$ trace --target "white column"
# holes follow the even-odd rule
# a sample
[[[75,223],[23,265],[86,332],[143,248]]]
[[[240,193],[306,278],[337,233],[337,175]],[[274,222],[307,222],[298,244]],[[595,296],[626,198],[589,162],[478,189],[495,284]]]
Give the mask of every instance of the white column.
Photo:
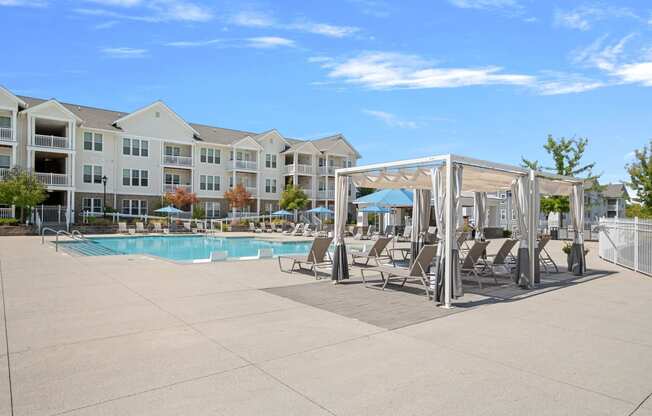
[[[67,206],[66,225],[68,229],[69,229],[72,218],[72,211],[73,213],[72,206],[73,205],[72,198],[72,192],[73,191],[70,190],[66,191],[67,201]]]
[[[538,190],[538,186],[536,186],[536,175],[534,170],[530,170],[529,175],[530,186],[529,205],[529,226],[528,245],[530,261],[529,269],[530,273],[530,283],[531,287],[535,287],[535,277],[536,268],[538,265],[538,257],[536,251],[537,247],[538,219],[538,212],[536,212],[536,201]]]
[[[67,169],[69,169],[70,170],[66,172],[69,176],[71,181],[70,183],[72,187],[75,187],[76,182],[75,173],[75,153],[73,153],[66,159],[70,162],[68,165]]]
[[[446,161],[446,191],[445,222],[445,273],[444,308],[450,308],[451,306],[453,277],[452,272],[453,241],[455,237],[455,233],[453,215],[455,211],[455,204],[453,198],[453,182],[452,177],[453,173],[451,156],[449,155]]]
[[[237,181],[236,170],[237,154],[237,150],[235,146],[233,147],[232,162],[232,178],[233,184],[232,189],[233,187],[234,189],[237,184],[236,179]],[[236,210],[235,206],[234,208],[233,206],[232,211],[235,216]]]
[[[298,164],[298,153],[294,151],[293,160],[294,171],[293,176],[293,185],[296,186],[298,185],[298,176],[297,172]]]
[[[256,178],[256,186],[257,206],[257,215],[260,215],[261,209],[261,187],[262,157],[262,150],[259,150],[257,155],[258,159],[257,161]]]

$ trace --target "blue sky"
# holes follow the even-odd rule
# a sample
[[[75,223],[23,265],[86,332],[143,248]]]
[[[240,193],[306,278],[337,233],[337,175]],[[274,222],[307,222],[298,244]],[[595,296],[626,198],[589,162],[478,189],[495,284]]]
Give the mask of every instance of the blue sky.
[[[547,135],[590,138],[586,161],[595,161],[604,181],[627,179],[624,168],[633,150],[647,144],[652,137],[652,6],[648,1],[588,1],[482,0],[394,1],[373,0],[206,2],[195,0],[0,0],[0,26],[11,41],[5,48],[0,83],[16,93],[126,111],[131,111],[160,98],[189,121],[256,131],[275,128],[288,137],[313,138],[341,131],[363,154],[362,164],[449,152],[517,164],[522,156],[549,162],[541,146]]]

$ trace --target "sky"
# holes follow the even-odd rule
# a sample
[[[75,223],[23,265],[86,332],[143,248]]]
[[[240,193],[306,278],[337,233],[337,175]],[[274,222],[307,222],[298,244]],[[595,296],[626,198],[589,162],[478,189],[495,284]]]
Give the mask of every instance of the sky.
[[[594,163],[603,183],[628,179],[624,166],[631,161],[633,150],[649,143],[652,137],[652,3],[648,1],[430,0],[229,1],[171,0],[0,0],[0,28],[6,40],[0,75],[0,83],[15,93],[130,112],[161,98],[187,121],[258,132],[275,128],[286,137],[311,139],[342,132],[363,156],[360,164],[452,153],[518,165],[523,157],[540,160],[545,167],[552,164],[542,146],[548,136],[590,139],[584,161]]]

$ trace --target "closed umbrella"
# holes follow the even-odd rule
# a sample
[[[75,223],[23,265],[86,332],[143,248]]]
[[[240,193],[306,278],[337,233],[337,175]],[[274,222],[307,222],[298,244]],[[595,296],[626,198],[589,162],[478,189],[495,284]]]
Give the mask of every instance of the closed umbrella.
[[[371,213],[378,215],[379,229],[378,231],[382,231],[380,229],[380,214],[390,213],[391,211],[390,209],[383,207],[382,207],[375,205],[372,205],[364,207],[360,210],[360,212]]]

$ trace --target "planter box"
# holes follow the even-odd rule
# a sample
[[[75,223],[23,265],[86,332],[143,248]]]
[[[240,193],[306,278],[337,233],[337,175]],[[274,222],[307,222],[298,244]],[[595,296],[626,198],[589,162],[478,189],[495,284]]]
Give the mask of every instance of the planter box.
[[[80,225],[71,227],[71,233],[73,230],[77,230],[83,234],[112,234],[117,233],[118,229],[117,223],[116,225]]]
[[[33,228],[28,226],[22,225],[12,226],[2,225],[0,228],[0,236],[20,236],[37,235]]]
[[[229,225],[229,231],[234,232],[245,232],[249,231],[249,226],[247,225]]]

